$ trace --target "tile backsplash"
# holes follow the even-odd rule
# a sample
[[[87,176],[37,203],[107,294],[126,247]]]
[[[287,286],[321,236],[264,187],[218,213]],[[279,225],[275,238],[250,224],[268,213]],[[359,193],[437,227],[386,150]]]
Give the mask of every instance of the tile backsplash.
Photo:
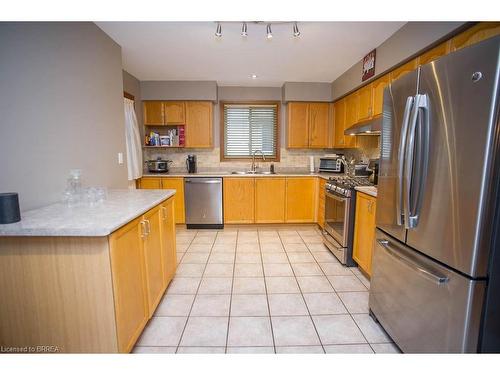
[[[208,170],[234,170],[247,169],[251,166],[249,161],[220,161],[220,148],[214,148],[212,149],[180,149],[144,149],[144,160],[150,160],[159,157],[170,160],[173,162],[169,167],[173,170],[181,170],[185,169],[185,161],[188,154],[193,154],[197,156],[197,166],[199,171]],[[280,162],[273,162],[277,170],[294,168],[307,170],[309,167],[309,157],[313,156],[315,160],[315,168],[317,169],[319,165],[319,159],[326,154],[337,153],[342,153],[348,157],[354,157],[358,162],[365,161],[371,158],[377,158],[379,155],[379,148],[361,149],[340,149],[294,150],[281,148],[281,158]],[[268,168],[269,163],[263,163],[259,155],[255,159],[261,167]]]

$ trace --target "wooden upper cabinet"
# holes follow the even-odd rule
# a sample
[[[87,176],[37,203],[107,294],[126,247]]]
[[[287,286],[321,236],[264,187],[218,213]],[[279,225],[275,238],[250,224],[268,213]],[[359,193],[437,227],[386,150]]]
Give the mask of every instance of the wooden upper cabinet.
[[[369,119],[372,117],[373,107],[373,100],[372,83],[366,85],[357,91],[358,93],[358,110],[357,121],[360,121]]]
[[[255,223],[283,223],[285,218],[285,198],[286,178],[276,178],[274,177],[270,178],[264,177],[266,178],[255,178]]]
[[[455,51],[479,42],[490,38],[500,34],[500,22],[481,22],[468,29],[451,39],[451,51]]]
[[[317,178],[311,177],[290,177],[286,179],[286,201],[285,222],[290,223],[306,223],[315,221],[315,210]]]
[[[400,78],[406,74],[417,69],[418,65],[418,58],[416,58],[406,63],[394,70],[390,72],[391,80],[392,81],[396,80],[396,79]]]
[[[451,42],[449,41],[445,41],[447,42],[442,43],[426,52],[419,56],[419,65],[423,65],[433,61],[443,56],[447,55],[450,51],[451,46]]]
[[[390,82],[390,76],[391,75],[387,74],[375,80],[372,84],[373,90],[373,111],[372,115],[375,116],[381,115],[383,111],[383,96],[384,90]]]
[[[166,102],[163,102],[164,106],[164,123],[167,125],[181,125],[186,123],[186,106],[185,102],[181,101],[170,101]]]
[[[348,128],[358,122],[358,114],[359,112],[358,107],[359,99],[358,92],[356,91],[346,97],[346,111],[345,124],[345,128]]]
[[[213,106],[212,102],[200,101],[190,101],[186,103],[186,122],[185,133],[186,147],[201,148],[209,148],[213,147]]]
[[[309,148],[327,148],[329,145],[329,141],[330,107],[329,103],[309,103]]]
[[[149,313],[150,318],[160,301],[166,286],[164,280],[162,257],[161,228],[160,207],[155,207],[144,215],[142,224],[142,234],[145,265],[147,290]]]
[[[369,275],[371,275],[371,268],[373,244],[375,233],[375,224],[376,198],[363,193],[357,193],[355,220],[355,226],[353,246],[353,258],[364,271]]]
[[[357,119],[358,111],[358,94],[359,93],[355,92],[346,97],[345,102],[345,117],[344,130],[345,130],[358,122],[358,117]],[[344,135],[344,146],[349,148],[356,147],[356,136]]]
[[[345,99],[341,99],[334,103],[334,148],[341,148],[345,147],[345,139],[344,135],[345,123]]]
[[[223,198],[224,218],[224,222],[228,224],[246,224],[254,222],[254,198],[255,200],[254,178],[240,177],[242,178],[223,178]]]
[[[159,101],[145,101],[144,104],[143,117],[144,115],[144,125],[155,125],[159,126],[164,125],[164,111],[163,102]]]
[[[309,103],[299,102],[289,102],[287,105],[287,148],[307,148],[309,145]]]
[[[109,238],[114,301],[115,309],[117,338],[119,352],[123,353],[130,351],[140,334],[148,319],[148,312],[146,290],[146,284],[143,272],[143,268],[144,260],[142,250],[140,224],[142,218],[138,218],[121,228],[111,234]]]

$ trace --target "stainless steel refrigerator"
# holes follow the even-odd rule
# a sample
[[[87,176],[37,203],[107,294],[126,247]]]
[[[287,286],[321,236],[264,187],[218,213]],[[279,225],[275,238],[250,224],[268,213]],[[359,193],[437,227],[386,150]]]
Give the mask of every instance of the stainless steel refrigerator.
[[[370,313],[384,328],[403,352],[463,352],[496,351],[500,335],[496,321],[500,320],[498,302],[498,252],[494,241],[498,232],[498,193],[499,126],[498,121],[500,37],[496,37],[440,58],[391,83],[384,93],[384,102],[375,240],[369,301]]]

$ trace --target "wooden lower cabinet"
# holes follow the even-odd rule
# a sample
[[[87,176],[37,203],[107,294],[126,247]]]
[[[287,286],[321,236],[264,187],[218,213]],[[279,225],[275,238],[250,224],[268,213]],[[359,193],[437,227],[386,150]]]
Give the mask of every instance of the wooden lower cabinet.
[[[317,177],[288,177],[286,180],[286,199],[285,222],[290,223],[311,223],[315,222],[317,181]]]
[[[325,188],[326,180],[322,178],[319,179],[318,188],[318,202],[317,219],[318,225],[322,228],[324,228],[325,210]]]
[[[149,177],[144,177],[139,180],[138,181],[138,188],[145,189],[161,189],[162,187],[162,183],[161,178]]]
[[[141,224],[143,228],[141,234],[145,265],[148,302],[149,319],[151,317],[159,302],[163,294],[165,287],[163,272],[163,261],[161,231],[161,207],[158,206],[144,214]]]
[[[357,191],[356,200],[355,225],[353,249],[353,258],[361,269],[371,276],[371,268],[373,245],[375,234],[375,224],[376,202],[376,198]]]
[[[140,227],[142,218],[138,218],[113,233],[109,238],[110,248],[115,312],[116,320],[116,330],[119,352],[129,352],[140,335],[148,320],[149,315],[147,297],[146,279]]]
[[[286,178],[271,178],[255,178],[255,223],[283,223],[285,219],[285,202],[286,182]]]
[[[138,180],[137,187],[143,189],[173,189],[177,191],[174,197],[175,221],[176,224],[185,224],[185,213],[184,190],[184,177],[144,177]]]
[[[167,286],[173,278],[175,274],[177,266],[176,243],[175,213],[173,200],[169,199],[161,205],[161,232],[162,254],[164,285]]]
[[[176,190],[176,194],[173,201],[174,205],[175,215],[175,224],[185,224],[185,213],[184,190],[184,177],[172,177],[170,178],[162,178],[161,183],[162,189],[172,189]]]
[[[254,223],[255,217],[254,203],[255,199],[255,178],[245,177],[240,178],[223,178],[223,197],[224,223],[229,224],[247,224]]]

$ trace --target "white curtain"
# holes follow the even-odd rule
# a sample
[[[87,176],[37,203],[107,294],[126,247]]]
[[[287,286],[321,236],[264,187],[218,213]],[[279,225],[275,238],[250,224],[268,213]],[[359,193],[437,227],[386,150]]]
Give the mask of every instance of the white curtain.
[[[134,101],[124,97],[125,126],[126,140],[127,168],[128,168],[128,179],[129,181],[141,178],[143,169],[142,166],[142,145],[138,122],[134,108]]]

